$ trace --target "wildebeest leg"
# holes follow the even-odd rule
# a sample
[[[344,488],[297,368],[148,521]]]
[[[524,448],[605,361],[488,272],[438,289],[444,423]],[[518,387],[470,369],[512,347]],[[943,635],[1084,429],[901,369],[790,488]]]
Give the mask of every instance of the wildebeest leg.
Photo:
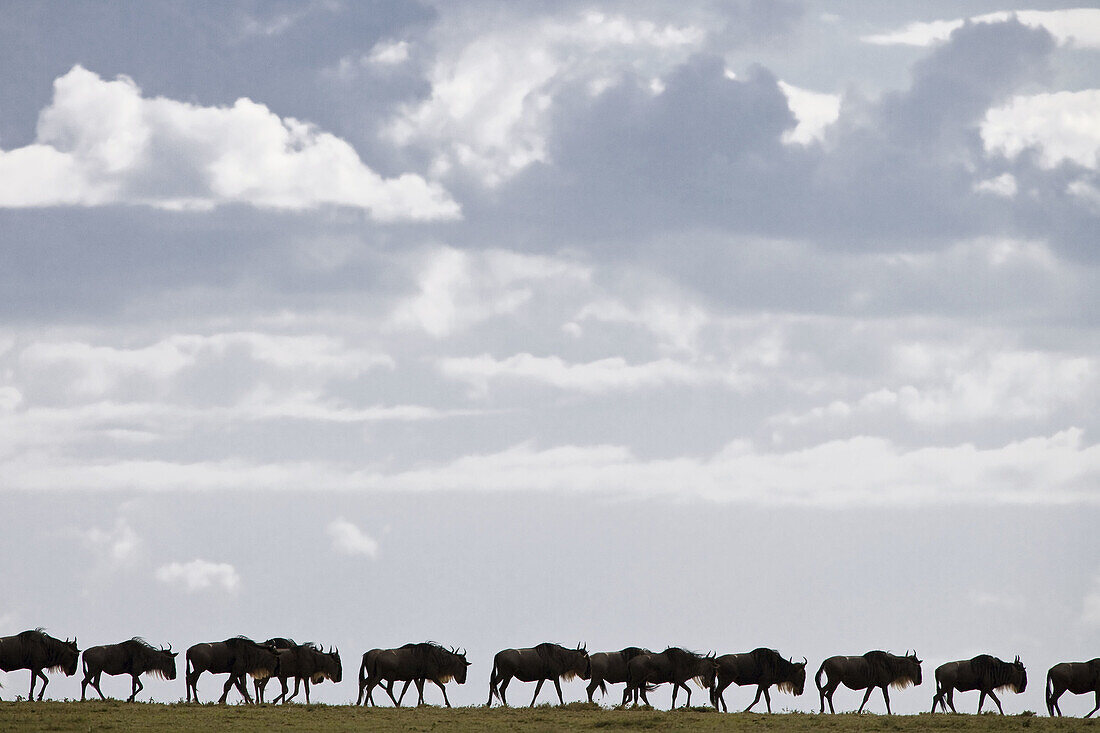
[[[764,689],[763,685],[758,685],[757,693],[753,701],[743,712],[749,712],[755,704],[757,704],[763,693]],[[770,711],[770,701],[769,703],[769,713]]]
[[[507,706],[506,695],[506,689],[512,678],[511,676],[506,676],[508,677],[504,677],[499,686],[499,694],[501,701],[504,706]]]
[[[44,693],[49,680],[42,670],[37,670],[34,674],[42,678],[42,684],[38,696],[38,701],[43,700]],[[32,673],[32,691],[34,684],[34,677]]]
[[[308,677],[304,679],[303,685],[304,683],[305,694],[307,702],[307,705],[310,704],[310,699],[309,688],[310,682]],[[296,678],[296,684],[295,695],[297,692],[298,678]]]
[[[444,697],[446,707],[450,708],[451,706],[448,699],[445,686],[443,683],[436,679],[431,680],[439,687]]]
[[[224,704],[226,703],[229,691],[232,687],[235,681],[235,676],[231,673],[229,677],[224,685],[223,690],[223,695],[219,699],[219,704]]]
[[[947,702],[951,709],[952,713],[958,713],[953,703],[953,697],[954,687],[952,686],[947,688]]]
[[[539,679],[537,682],[535,692],[531,703],[529,707],[534,707],[535,702],[540,691],[544,683],[545,679]]]
[[[891,714],[889,697],[888,692],[888,684],[881,687],[883,695],[887,710],[887,714],[889,715]]]
[[[769,714],[772,712],[770,706],[770,695],[768,686],[764,686],[764,695],[767,707],[767,709]]]
[[[405,680],[402,690],[397,699],[398,707],[403,701],[403,699],[407,691],[412,683],[412,680]]]
[[[640,694],[642,700],[646,706],[651,706],[648,700],[646,683],[643,682],[635,691],[635,704],[637,704],[637,696]],[[673,693],[675,696],[675,687]]]
[[[143,685],[140,681],[138,674],[132,672],[132,693],[127,702],[134,702],[138,693],[143,689]]]
[[[986,695],[986,693],[984,690],[980,692],[979,703],[977,711],[980,714],[982,707],[983,707]]]
[[[594,692],[599,686],[599,684],[594,677],[590,682],[586,689],[588,701],[590,704],[594,702],[593,697]]]
[[[418,694],[418,700],[417,705],[420,706],[424,705],[424,697],[423,692],[424,678],[417,678],[415,682]]]
[[[564,702],[560,685],[560,678],[556,677],[553,680],[556,691],[559,698],[559,705],[564,707]]]
[[[716,711],[721,708],[723,712],[729,712],[723,696],[726,688],[731,684],[732,680],[729,681],[721,682],[717,682],[711,693],[712,697],[712,703]]]
[[[293,692],[288,697],[289,689],[289,678],[280,677],[279,679],[281,690],[280,695],[275,698],[272,702],[272,704],[277,704],[281,701],[285,704],[289,703],[299,692],[299,678],[295,677],[295,687]]]
[[[996,704],[1000,713],[1003,715],[1003,710],[1000,702],[998,698],[992,690],[988,694],[989,696]]]
[[[870,696],[873,692],[874,686],[869,686],[864,697],[862,702],[857,712],[858,713],[862,713],[864,707],[868,701]]]
[[[1089,713],[1085,715],[1085,718],[1089,718],[1098,710],[1100,710],[1100,690],[1097,690],[1095,694],[1095,706]],[[1059,715],[1061,715],[1060,707],[1059,709]]]

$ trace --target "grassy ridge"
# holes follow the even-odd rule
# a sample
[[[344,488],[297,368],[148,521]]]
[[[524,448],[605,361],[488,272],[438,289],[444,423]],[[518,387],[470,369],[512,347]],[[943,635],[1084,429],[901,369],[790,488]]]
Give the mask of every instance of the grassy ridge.
[[[0,702],[0,731],[174,731],[178,730],[265,731],[434,731],[620,731],[643,730],[666,731],[832,731],[839,733],[863,731],[1059,731],[1086,730],[1100,731],[1098,721],[1066,718],[1055,719],[1026,716],[924,714],[913,716],[782,714],[721,714],[697,708],[689,711],[609,710],[578,703],[561,708],[545,706],[533,708],[373,708],[321,705],[259,706],[229,706],[144,703],[128,704],[116,701],[62,702],[49,701],[41,703]]]

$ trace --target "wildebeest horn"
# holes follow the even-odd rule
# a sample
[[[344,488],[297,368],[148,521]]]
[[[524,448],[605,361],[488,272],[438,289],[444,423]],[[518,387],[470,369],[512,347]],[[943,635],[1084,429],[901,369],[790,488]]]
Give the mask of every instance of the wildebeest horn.
[[[804,655],[804,660],[803,665],[808,665],[808,660]]]

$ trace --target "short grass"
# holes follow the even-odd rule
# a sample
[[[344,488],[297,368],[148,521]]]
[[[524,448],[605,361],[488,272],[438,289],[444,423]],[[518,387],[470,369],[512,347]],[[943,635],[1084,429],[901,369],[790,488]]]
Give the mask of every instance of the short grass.
[[[0,702],[0,731],[263,731],[270,733],[285,731],[430,731],[440,733],[451,731],[734,731],[831,731],[837,733],[864,731],[1061,731],[1088,730],[1100,732],[1098,721],[1066,718],[1056,719],[1026,715],[1013,716],[925,714],[914,716],[783,714],[719,714],[703,708],[673,712],[642,709],[611,710],[577,702],[562,708],[543,706],[533,708],[377,708],[319,705],[258,706],[137,703],[129,704],[114,701],[64,702],[49,701],[40,703]]]

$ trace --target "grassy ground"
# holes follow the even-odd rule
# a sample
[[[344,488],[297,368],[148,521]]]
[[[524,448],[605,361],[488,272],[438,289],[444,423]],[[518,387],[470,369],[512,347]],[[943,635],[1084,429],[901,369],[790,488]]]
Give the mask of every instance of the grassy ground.
[[[273,733],[284,731],[434,731],[618,731],[641,730],[670,731],[832,731],[839,733],[863,731],[1064,731],[1085,730],[1100,731],[1100,722],[1091,720],[1042,718],[1033,716],[965,715],[928,715],[911,716],[780,714],[721,714],[698,708],[689,711],[609,710],[579,703],[560,708],[464,708],[448,709],[432,707],[396,709],[317,705],[264,706],[260,707],[106,702],[46,702],[40,703],[0,702],[0,731],[174,731],[178,730],[243,731],[261,730]]]

